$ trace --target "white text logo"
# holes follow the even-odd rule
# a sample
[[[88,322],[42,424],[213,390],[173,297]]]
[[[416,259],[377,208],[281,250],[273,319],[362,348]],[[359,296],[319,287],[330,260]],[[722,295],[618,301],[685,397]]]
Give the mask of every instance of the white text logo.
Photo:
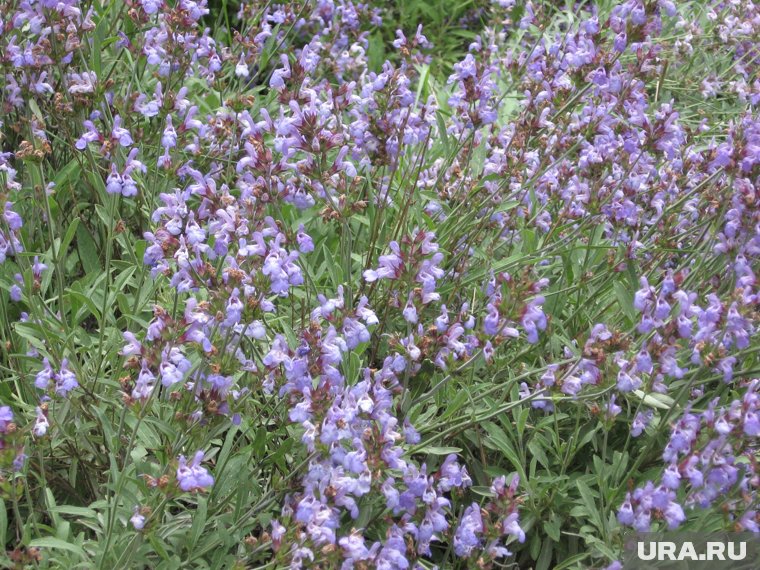
[[[692,542],[685,542],[679,547],[673,542],[641,542],[637,543],[638,559],[645,561],[664,561],[668,560],[675,561],[737,561],[744,560],[747,555],[746,542],[707,542],[703,550],[699,553]]]

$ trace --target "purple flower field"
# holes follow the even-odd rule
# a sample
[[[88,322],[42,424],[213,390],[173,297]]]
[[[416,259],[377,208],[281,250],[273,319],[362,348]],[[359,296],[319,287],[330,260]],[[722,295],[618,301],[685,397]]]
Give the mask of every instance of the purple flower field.
[[[635,530],[760,531],[760,6],[750,1],[348,0],[0,0],[0,538],[0,567],[15,569],[449,569],[620,570],[624,535]]]

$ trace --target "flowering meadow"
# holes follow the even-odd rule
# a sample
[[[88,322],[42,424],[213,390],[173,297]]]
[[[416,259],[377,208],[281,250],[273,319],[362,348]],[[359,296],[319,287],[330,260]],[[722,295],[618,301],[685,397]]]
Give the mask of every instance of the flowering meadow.
[[[760,531],[760,5],[750,0],[456,1],[0,0],[0,538],[0,566],[15,569],[491,569],[620,569],[625,533],[666,529]]]

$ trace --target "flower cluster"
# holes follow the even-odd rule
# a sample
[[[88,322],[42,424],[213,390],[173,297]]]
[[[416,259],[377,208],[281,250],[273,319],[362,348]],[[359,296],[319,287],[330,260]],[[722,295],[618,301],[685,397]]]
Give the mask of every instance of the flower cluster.
[[[711,2],[702,10],[668,1],[621,0],[608,10],[584,3],[565,15],[541,2],[502,0],[474,9],[462,22],[486,21],[442,78],[433,77],[429,30],[402,28],[380,53],[372,35],[386,16],[376,3],[353,0],[240,4],[236,13],[198,0],[0,2],[0,365],[16,374],[0,398],[0,469],[16,471],[0,483],[19,514],[15,484],[24,469],[42,469],[40,481],[64,480],[80,468],[94,472],[60,492],[96,509],[106,552],[119,520],[147,534],[197,505],[217,519],[250,536],[235,556],[297,568],[495,567],[514,550],[527,558],[540,543],[541,500],[523,501],[509,437],[502,441],[491,419],[512,423],[520,439],[523,484],[533,491],[544,481],[574,480],[566,470],[591,468],[570,455],[603,433],[605,465],[608,442],[624,441],[638,465],[658,454],[657,477],[634,472],[627,496],[599,490],[621,525],[647,531],[662,520],[672,529],[688,523],[692,507],[720,509],[733,528],[758,532],[756,439],[760,432],[757,367],[760,235],[760,94],[759,7],[749,2]],[[251,439],[264,456],[287,441],[276,468],[268,460],[240,462],[272,496],[248,510],[229,494],[229,456]],[[49,438],[51,467],[25,464],[25,449]],[[688,70],[703,64],[709,71],[695,83]],[[528,549],[523,525],[537,536]]]
[[[524,542],[526,537],[525,533],[519,525],[519,518],[515,496],[516,490],[519,483],[519,477],[515,476],[507,487],[505,478],[502,476],[495,479],[490,489],[495,498],[483,510],[476,502],[465,509],[453,540],[454,549],[458,556],[466,558],[476,555],[480,566],[485,566],[487,560],[496,560],[511,553],[501,543],[503,537],[510,536],[516,537],[519,542]]]
[[[680,526],[685,520],[684,508],[676,499],[676,492],[685,489],[683,504],[707,508],[715,504],[730,517],[732,528],[738,531],[760,532],[760,517],[753,506],[760,482],[755,455],[755,448],[760,431],[760,402],[757,379],[747,385],[743,399],[733,401],[727,406],[719,407],[716,400],[711,401],[707,409],[699,414],[687,409],[673,426],[669,440],[663,451],[662,458],[666,465],[658,487],[649,480],[644,487],[628,494],[618,513],[618,521],[647,533],[656,519],[664,519],[671,529]]]

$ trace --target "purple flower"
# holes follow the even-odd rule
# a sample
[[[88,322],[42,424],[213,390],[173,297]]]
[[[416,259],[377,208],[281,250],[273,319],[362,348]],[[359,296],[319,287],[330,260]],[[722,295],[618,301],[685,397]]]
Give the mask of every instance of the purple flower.
[[[314,244],[311,237],[305,233],[304,225],[301,224],[296,235],[297,242],[298,244],[298,248],[301,253],[306,253],[310,252],[314,250]]]
[[[45,390],[49,387],[51,380],[54,378],[55,374],[47,358],[43,358],[43,368],[36,374],[35,379],[35,385],[38,389]]]
[[[145,12],[150,15],[157,13],[163,4],[163,0],[140,0],[140,4],[141,4]]]
[[[143,530],[146,522],[146,518],[140,512],[140,507],[136,505],[133,509],[133,514],[131,518],[130,516],[130,521],[135,529],[139,531]]]
[[[454,549],[457,556],[464,557],[469,557],[475,549],[480,547],[481,541],[479,534],[483,532],[483,524],[479,506],[475,502],[465,510],[454,537]]]
[[[35,375],[35,386],[39,389],[46,390],[50,387],[51,381],[55,382],[55,393],[65,397],[70,392],[79,386],[75,374],[68,369],[68,359],[62,361],[60,370],[56,372],[53,370],[47,358],[43,358],[43,368]]]
[[[142,346],[133,333],[127,331],[121,334],[127,343],[122,349],[120,353],[125,356],[129,356],[137,354],[140,354],[142,350]]]
[[[28,455],[23,452],[24,451],[19,451],[15,456],[12,463],[12,467],[14,472],[21,472],[26,464],[26,460],[28,459]]]
[[[617,416],[622,412],[622,408],[616,403],[616,397],[613,393],[606,407],[606,413],[608,418],[613,418]]]
[[[49,427],[49,422],[45,414],[39,406],[36,409],[36,418],[33,430],[35,437],[41,437],[45,435]]]
[[[352,563],[368,559],[370,554],[364,543],[364,538],[358,533],[352,533],[351,535],[341,538],[338,542],[341,547],[344,551],[344,556],[348,562]]]
[[[274,542],[278,543],[286,533],[286,528],[276,520],[272,520],[272,530],[271,535]]]
[[[34,256],[34,262],[32,267],[34,279],[40,279],[42,274],[48,267],[47,265],[39,261],[38,256]]]
[[[756,437],[760,436],[760,413],[756,410],[752,410],[747,412],[744,418],[743,427],[743,432],[748,436],[752,437]]]
[[[464,60],[454,65],[454,73],[448,82],[459,81],[463,81],[469,78],[473,78],[477,76],[477,68],[476,61],[472,54],[468,53]]]
[[[440,469],[441,477],[439,481],[439,486],[442,491],[448,491],[453,488],[460,488],[470,486],[472,482],[466,469],[458,464],[456,454],[449,454],[444,461]]]
[[[488,312],[484,320],[484,324],[483,328],[485,333],[489,335],[495,335],[499,332],[499,328],[500,316],[498,310],[494,304],[490,303],[487,306]]]
[[[678,470],[678,467],[674,464],[670,464],[663,473],[662,477],[662,481],[664,485],[670,489],[677,490],[680,485],[681,476]]]
[[[188,465],[183,454],[179,456],[179,464],[176,472],[176,476],[180,489],[187,492],[192,491],[198,491],[214,485],[214,479],[201,464],[204,458],[204,451],[198,451],[194,456],[192,462]]]
[[[406,418],[404,421],[404,436],[406,443],[414,445],[420,442],[420,435],[411,423]]]
[[[624,501],[619,510],[617,516],[618,521],[622,524],[628,526],[632,526],[634,522],[634,513],[630,498],[630,494],[627,494],[626,500]]]
[[[76,141],[75,146],[79,151],[84,151],[89,143],[98,142],[103,140],[103,136],[99,132],[91,120],[87,120],[83,122],[86,129],[88,130]]]
[[[235,75],[238,77],[242,77],[244,78],[249,76],[250,72],[247,64],[246,63],[244,54],[241,54],[240,58],[237,63],[235,69]]]
[[[363,275],[366,281],[373,282],[379,279],[396,279],[398,276],[403,263],[400,254],[400,249],[397,242],[391,241],[390,246],[392,253],[388,255],[381,255],[378,260],[380,265],[377,270],[366,270]]]
[[[630,392],[639,389],[642,384],[641,379],[636,376],[631,376],[623,370],[619,370],[617,378],[617,385],[618,389],[622,392]]]
[[[670,502],[664,510],[664,517],[670,530],[676,529],[680,524],[686,520],[686,518],[682,508],[677,502]]]
[[[11,408],[8,406],[0,406],[0,433],[7,433],[8,426],[13,420],[13,414]]]
[[[183,381],[186,375],[192,367],[191,363],[177,347],[173,347],[162,352],[162,361],[160,365],[161,382],[163,386],[168,387]]]
[[[418,319],[417,311],[410,296],[409,300],[408,300],[403,312],[404,319],[408,322],[413,324],[417,323]]]
[[[13,203],[9,202],[5,202],[5,209],[3,215],[4,220],[12,231],[16,231],[20,229],[23,224],[22,219],[16,212],[12,210]]]
[[[133,140],[128,130],[121,126],[122,120],[120,116],[116,115],[113,121],[113,126],[111,135],[112,139],[116,141],[123,147],[128,147],[133,144]]]
[[[281,91],[285,89],[285,79],[289,79],[291,76],[290,62],[286,54],[282,54],[281,57],[282,68],[275,69],[270,80],[270,87],[278,91]]]
[[[514,512],[507,516],[502,523],[502,530],[504,534],[508,534],[516,537],[520,543],[525,542],[526,536],[524,530],[519,525],[519,518],[518,513]]]
[[[122,176],[118,172],[115,165],[111,164],[111,171],[106,180],[106,191],[111,194],[121,194],[123,189],[124,182]]]
[[[177,134],[173,126],[172,121],[172,116],[167,114],[166,121],[166,125],[163,132],[161,139],[161,146],[167,150],[173,148],[177,146]]]
[[[539,295],[530,301],[525,307],[521,323],[526,332],[528,342],[534,344],[538,342],[538,330],[544,331],[547,325],[547,321],[541,307],[545,300],[543,296]]]
[[[140,400],[144,401],[148,399],[152,393],[155,385],[155,377],[151,371],[144,365],[143,365],[133,388],[131,395],[135,400]]]
[[[641,435],[645,429],[649,424],[653,418],[654,414],[652,410],[645,410],[643,411],[639,411],[634,418],[631,425],[631,433],[632,437],[637,437]]]
[[[22,297],[22,290],[19,284],[23,284],[23,277],[19,274],[14,274],[14,280],[18,283],[14,283],[11,287],[9,293],[10,300],[13,302],[17,302],[21,301]]]

